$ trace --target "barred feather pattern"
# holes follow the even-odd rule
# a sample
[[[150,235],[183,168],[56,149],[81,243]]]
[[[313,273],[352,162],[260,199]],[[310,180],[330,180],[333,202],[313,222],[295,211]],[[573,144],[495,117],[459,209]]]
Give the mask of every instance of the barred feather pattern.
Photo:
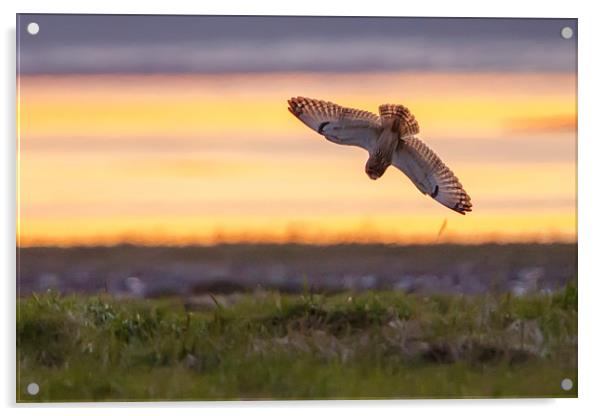
[[[339,144],[360,146],[368,150],[372,148],[382,129],[379,116],[367,111],[343,107],[331,102],[303,97],[294,97],[288,100],[289,111],[310,128],[325,136],[329,140]]]
[[[402,105],[392,104],[384,104],[379,106],[379,110],[380,116],[384,119],[399,119],[398,128],[401,138],[410,137],[419,133],[419,126],[417,121],[408,108]]]
[[[289,111],[296,116],[304,114],[308,114],[324,121],[331,120],[355,122],[359,122],[359,124],[373,123],[376,128],[380,123],[378,116],[368,111],[343,107],[328,101],[319,100],[302,97],[295,97],[288,100],[289,107]]]
[[[393,157],[393,164],[401,170],[408,176],[421,192],[428,194],[435,200],[461,214],[472,211],[471,199],[456,176],[430,148],[416,137],[404,139]]]

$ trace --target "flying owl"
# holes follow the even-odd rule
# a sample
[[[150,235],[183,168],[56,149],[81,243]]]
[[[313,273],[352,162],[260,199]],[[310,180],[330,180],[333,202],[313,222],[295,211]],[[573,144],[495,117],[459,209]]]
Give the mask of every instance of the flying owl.
[[[301,97],[295,97],[288,100],[289,111],[310,128],[316,131],[330,141],[338,144],[358,146],[367,150],[369,154],[364,170],[370,178],[375,180],[382,176],[390,165],[395,166],[410,178],[413,183],[423,194],[427,194],[443,205],[463,215],[472,210],[471,199],[455,175],[430,148],[415,136],[420,130],[415,118],[405,106],[392,104],[384,104],[379,107],[380,117],[368,111],[342,107],[331,102]]]

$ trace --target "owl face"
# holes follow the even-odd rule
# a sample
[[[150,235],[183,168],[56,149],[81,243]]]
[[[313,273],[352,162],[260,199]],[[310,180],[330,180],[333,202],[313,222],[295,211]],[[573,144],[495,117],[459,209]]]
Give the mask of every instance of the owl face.
[[[365,172],[371,179],[375,180],[379,178],[383,175],[390,164],[384,157],[372,157],[368,159],[365,168]]]

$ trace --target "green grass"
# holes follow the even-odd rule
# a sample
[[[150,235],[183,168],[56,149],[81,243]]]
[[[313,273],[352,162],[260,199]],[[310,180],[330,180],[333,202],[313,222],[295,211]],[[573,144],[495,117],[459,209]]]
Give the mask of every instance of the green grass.
[[[17,341],[18,345],[17,401],[111,401],[259,399],[517,397],[577,397],[577,291],[572,283],[566,289],[554,294],[516,298],[509,296],[421,296],[390,292],[332,295],[284,295],[269,292],[241,295],[233,303],[217,297],[215,307],[191,311],[182,299],[124,300],[101,295],[95,297],[59,296],[55,292],[18,299]],[[35,396],[29,396],[25,388],[32,381],[40,385],[40,393]],[[567,377],[573,380],[574,388],[567,393],[560,388],[560,381]]]

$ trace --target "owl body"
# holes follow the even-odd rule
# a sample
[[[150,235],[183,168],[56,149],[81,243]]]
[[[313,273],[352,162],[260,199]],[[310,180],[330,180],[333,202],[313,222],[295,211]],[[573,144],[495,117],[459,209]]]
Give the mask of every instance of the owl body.
[[[383,127],[382,131],[376,140],[373,147],[369,153],[369,157],[365,166],[365,172],[371,179],[375,180],[381,177],[392,163],[393,156],[399,145],[402,145],[399,133],[391,130],[390,126],[385,125],[388,124],[394,124],[394,121],[388,121]]]

